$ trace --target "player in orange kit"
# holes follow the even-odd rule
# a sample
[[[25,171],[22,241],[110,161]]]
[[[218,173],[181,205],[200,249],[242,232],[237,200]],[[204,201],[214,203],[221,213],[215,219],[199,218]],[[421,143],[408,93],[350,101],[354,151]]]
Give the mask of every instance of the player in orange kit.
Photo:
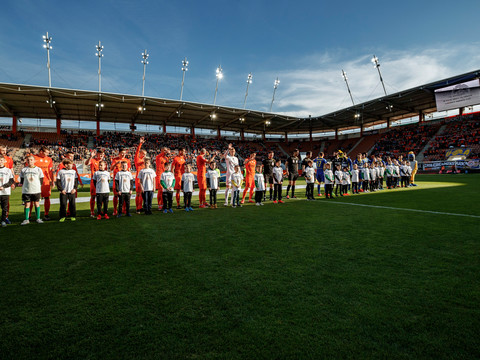
[[[135,184],[136,196],[135,200],[136,206],[136,211],[138,215],[143,209],[143,204],[142,193],[140,190],[140,181],[138,177],[141,170],[145,168],[145,158],[148,151],[141,149],[142,145],[146,142],[144,137],[140,137],[139,144],[137,147],[134,158],[134,162],[136,171]]]
[[[50,203],[51,190],[54,185],[56,177],[53,171],[53,163],[52,159],[48,156],[50,152],[48,148],[42,146],[38,154],[33,156],[35,160],[34,164],[41,169],[44,175],[42,184],[41,189],[41,197],[44,198],[44,220],[49,221],[50,219],[49,215]]]
[[[112,158],[111,170],[113,170],[113,178],[115,178],[117,172],[122,170],[122,161],[126,161],[128,166],[127,167],[129,171],[131,168],[131,164],[130,160],[126,158],[127,150],[128,149],[124,148],[122,149],[121,149],[118,156],[114,158]],[[117,208],[118,206],[118,199],[119,193],[118,193],[114,181],[113,186],[113,191],[114,195],[113,200],[114,211],[113,216],[117,216],[118,214]]]
[[[157,198],[158,210],[162,210],[163,204],[163,197],[162,199],[163,187],[161,186],[161,182],[160,180],[161,176],[165,169],[165,164],[169,162],[169,159],[170,151],[167,147],[163,147],[160,154],[156,156],[156,183],[157,181],[156,187],[158,190],[157,194]]]
[[[176,190],[176,195],[177,209],[183,209],[180,205],[181,178],[185,171],[185,149],[181,148],[183,149],[180,149],[178,155],[173,159],[172,168],[172,172],[174,173],[175,181],[175,185],[174,189]]]
[[[256,162],[256,153],[252,153],[249,158],[245,160],[245,168],[246,172],[245,181],[245,187],[241,203],[242,205],[245,201],[245,198],[248,190],[250,189],[249,202],[253,203],[252,197],[254,192],[255,186],[254,178],[255,174]]]
[[[206,176],[206,164],[211,162],[215,158],[216,154],[215,152],[209,161],[206,157],[208,155],[206,148],[202,148],[199,154],[196,159],[197,167],[197,181],[199,189],[199,198],[200,208],[204,208],[209,205],[206,201],[206,191],[207,187]]]
[[[15,180],[15,176],[13,166],[14,164],[12,158],[10,158],[7,154],[7,147],[4,145],[0,145],[0,155],[4,155],[3,156],[5,160],[5,167],[11,170],[14,178]],[[8,217],[10,206],[10,202],[8,199],[7,208],[7,218],[5,219],[5,223],[7,224],[11,224],[10,219],[9,221]],[[15,183],[11,185],[11,186],[12,191],[15,187]]]
[[[90,174],[92,179],[94,173],[99,170],[99,162],[103,160],[105,155],[102,150],[97,151],[92,149],[91,153],[90,158],[86,160],[84,164],[87,166],[90,166]],[[94,185],[91,179],[90,187],[90,196],[91,194],[90,203],[91,217],[94,218],[96,217],[94,212],[95,210],[96,193],[96,189]]]

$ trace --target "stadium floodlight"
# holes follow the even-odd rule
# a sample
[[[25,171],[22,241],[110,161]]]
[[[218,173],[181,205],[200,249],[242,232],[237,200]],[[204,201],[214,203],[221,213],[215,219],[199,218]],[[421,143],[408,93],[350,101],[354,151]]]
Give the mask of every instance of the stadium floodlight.
[[[47,32],[46,31],[46,35],[43,35],[43,39],[44,43],[43,47],[47,50],[47,65],[48,73],[49,87],[51,87],[51,75],[50,56],[50,49],[54,48],[53,47],[51,44],[52,40],[52,37],[48,35],[50,34]]]
[[[215,91],[214,100],[213,104],[215,105],[216,103],[216,99],[218,90],[218,86],[219,80],[223,78],[223,68],[222,70],[221,65],[219,65],[219,66],[216,70],[216,86]]]
[[[346,84],[347,88],[348,91],[353,105],[355,105],[351,91],[349,87],[348,80],[346,72],[342,69],[342,76]]]
[[[249,86],[252,82],[253,77],[252,73],[249,73],[247,77],[247,81],[246,92],[244,102],[243,108],[245,109],[246,108],[246,104],[248,93]]]
[[[104,47],[102,46],[100,40],[96,46],[96,48],[97,52],[95,54],[98,58],[98,77],[99,89],[98,91],[100,94],[101,90],[101,59],[103,56],[103,49]]]
[[[354,117],[357,121],[361,116],[362,115],[358,112],[356,112],[354,116]]]
[[[270,120],[266,120],[265,123],[266,126],[269,126],[271,124]]]
[[[183,92],[185,76],[186,71],[188,71],[188,69],[189,61],[188,63],[186,56],[182,62],[182,80],[181,87],[180,102],[183,98]]]
[[[272,99],[270,107],[270,111],[271,113],[272,109],[275,97],[276,90],[280,82],[278,78],[278,76],[274,82],[274,87]]]
[[[380,70],[380,65],[379,60],[374,54],[373,57],[371,60],[371,62],[375,65],[373,66],[377,69],[380,79],[385,95],[387,95],[387,94],[383,80]]]
[[[210,116],[212,120],[215,120],[217,117],[216,113],[214,112],[212,112]]]
[[[240,123],[242,123],[246,120],[245,119],[244,117],[240,117],[239,119]]]
[[[142,54],[142,58],[141,62],[143,65],[143,69],[142,88],[142,98],[144,95],[145,83],[146,65],[148,65],[149,62],[148,61],[149,54],[147,53],[147,49],[145,49],[145,50]]]

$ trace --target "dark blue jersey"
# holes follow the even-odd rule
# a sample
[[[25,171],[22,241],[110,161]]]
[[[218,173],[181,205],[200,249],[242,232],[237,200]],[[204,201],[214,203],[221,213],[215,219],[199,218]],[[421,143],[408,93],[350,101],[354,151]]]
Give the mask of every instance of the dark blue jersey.
[[[324,172],[324,165],[328,162],[323,158],[316,158],[314,161],[314,162],[316,165],[316,170],[317,174],[323,174]]]

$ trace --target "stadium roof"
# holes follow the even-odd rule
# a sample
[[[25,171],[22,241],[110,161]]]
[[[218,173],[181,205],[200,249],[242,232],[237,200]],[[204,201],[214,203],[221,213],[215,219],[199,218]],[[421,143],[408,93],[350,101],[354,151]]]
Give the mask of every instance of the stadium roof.
[[[471,72],[402,91],[317,117],[300,118],[279,114],[183,101],[110,93],[16,84],[0,83],[0,117],[56,119],[109,122],[194,127],[232,131],[245,131],[259,133],[264,132],[281,134],[286,133],[303,133],[355,128],[416,116],[421,112],[425,114],[436,111],[434,90],[445,86],[452,85],[480,77],[480,69]]]

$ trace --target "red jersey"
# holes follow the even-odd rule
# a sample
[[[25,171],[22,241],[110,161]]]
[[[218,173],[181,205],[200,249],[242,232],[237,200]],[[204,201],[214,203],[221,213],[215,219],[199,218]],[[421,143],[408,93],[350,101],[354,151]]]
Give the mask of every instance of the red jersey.
[[[101,161],[100,159],[92,158],[90,160],[90,167],[91,175],[93,178],[93,174],[97,171],[99,171],[99,162]]]
[[[184,156],[177,155],[174,159],[172,164],[172,168],[175,177],[180,177],[184,174],[185,170],[185,164],[186,160],[185,160]]]
[[[201,176],[205,177],[206,173],[206,165],[208,161],[209,160],[205,159],[203,155],[198,155],[196,159],[197,167],[197,179],[200,175]]]
[[[45,185],[49,185],[52,180],[53,182],[53,162],[51,158],[47,156],[42,157],[38,155],[34,155],[35,161],[35,166],[37,166],[42,169],[43,175],[44,173],[43,184]]]
[[[246,163],[245,164],[246,173],[246,177],[251,178],[253,178],[255,174],[256,162],[256,161],[254,158],[253,160],[247,159]]]
[[[161,175],[165,170],[165,163],[167,163],[169,161],[167,157],[165,155],[163,152],[156,156],[156,171],[157,177]]]
[[[119,157],[119,156],[112,159],[112,164],[111,166],[113,169],[114,178],[118,171],[121,171],[122,166],[121,163],[122,161],[126,161],[128,165],[127,166],[129,171],[131,168],[131,161],[128,159],[124,157]]]
[[[139,144],[136,150],[135,156],[134,158],[134,162],[136,170],[136,178],[138,178],[138,175],[141,170],[145,168],[145,160],[144,162],[145,157],[141,158],[140,158],[139,154],[141,149],[141,145],[143,144]]]
[[[5,161],[5,167],[6,167],[13,170],[13,164],[14,166],[12,158],[8,157],[10,156],[4,155]]]

